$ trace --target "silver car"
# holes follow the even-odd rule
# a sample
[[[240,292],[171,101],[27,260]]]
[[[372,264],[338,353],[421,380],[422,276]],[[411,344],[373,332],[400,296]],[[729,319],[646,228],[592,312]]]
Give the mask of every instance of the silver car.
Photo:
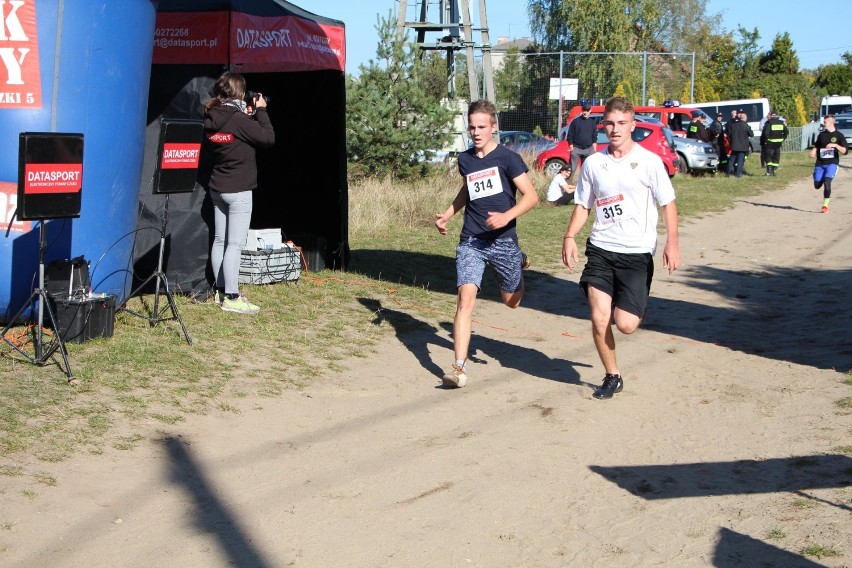
[[[845,138],[848,146],[852,147],[852,113],[843,113],[835,116],[835,127]]]
[[[717,152],[711,143],[689,138],[675,137],[674,142],[675,150],[681,159],[679,167],[679,173],[694,173],[694,174],[717,170],[719,161]]]
[[[701,141],[696,139],[674,136],[674,150],[680,159],[678,165],[678,169],[679,173],[689,173],[698,174],[717,170],[719,162],[718,154],[714,147],[711,143]],[[662,125],[661,120],[651,117],[646,117],[642,116],[640,120]]]

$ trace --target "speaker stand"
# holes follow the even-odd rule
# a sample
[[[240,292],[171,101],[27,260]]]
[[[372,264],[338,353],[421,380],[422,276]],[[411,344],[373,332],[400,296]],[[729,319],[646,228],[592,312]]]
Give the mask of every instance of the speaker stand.
[[[162,321],[177,320],[187,343],[192,346],[192,341],[181,317],[169,285],[168,279],[163,270],[163,262],[168,213],[169,195],[167,192],[160,232],[160,243],[157,270],[152,274],[129,295],[128,299],[134,297],[152,281],[155,281],[155,289],[152,309],[148,315],[127,308],[126,301],[119,309],[132,315],[147,320],[152,327]],[[168,301],[168,306],[160,310],[159,304],[161,289]],[[167,308],[171,310],[171,316],[165,316]]]
[[[2,339],[12,348],[36,365],[43,366],[56,351],[60,351],[65,367],[64,371],[70,384],[75,386],[78,382],[71,371],[66,348],[55,315],[53,308],[48,298],[48,294],[45,288],[44,277],[45,270],[44,255],[46,249],[45,232],[45,220],[41,219],[39,223],[39,277],[38,286],[2,331]],[[28,307],[33,306],[38,299],[37,318],[37,327],[33,330],[34,336],[32,340],[34,348],[34,355],[30,354],[7,338],[7,334]],[[53,333],[53,339],[45,345],[44,336],[44,313],[45,307]]]

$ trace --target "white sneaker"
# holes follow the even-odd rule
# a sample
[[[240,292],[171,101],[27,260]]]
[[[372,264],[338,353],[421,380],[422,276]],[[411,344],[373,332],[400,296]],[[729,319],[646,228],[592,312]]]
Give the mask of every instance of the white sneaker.
[[[241,295],[237,298],[232,300],[226,297],[222,302],[221,309],[225,311],[235,312],[245,314],[257,314],[260,310],[259,306],[253,304],[248,301],[246,297]]]
[[[457,388],[461,388],[465,386],[467,379],[466,371],[464,367],[460,367],[453,363],[451,369],[443,376],[442,381],[444,386]]]

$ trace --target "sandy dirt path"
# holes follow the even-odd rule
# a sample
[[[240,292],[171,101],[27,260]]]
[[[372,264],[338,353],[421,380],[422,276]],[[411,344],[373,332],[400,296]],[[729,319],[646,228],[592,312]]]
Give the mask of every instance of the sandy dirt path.
[[[174,427],[151,424],[145,440],[134,451],[75,457],[59,464],[24,464],[56,477],[58,483],[32,496],[3,491],[0,519],[10,524],[0,531],[0,565],[7,567],[61,566],[302,567],[455,566],[505,567],[738,566],[852,566],[852,410],[839,407],[836,401],[852,395],[845,372],[852,368],[852,176],[845,167],[838,177],[830,215],[818,214],[819,196],[805,179],[781,191],[741,200],[733,210],[683,224],[680,235],[684,267],[671,277],[658,266],[648,323],[632,337],[617,336],[619,362],[625,376],[625,390],[610,401],[595,401],[590,393],[603,374],[591,341],[578,272],[530,273],[525,305],[515,312],[487,300],[477,305],[472,376],[466,389],[444,390],[437,376],[452,356],[448,321],[432,324],[420,315],[386,305],[372,324],[399,328],[371,360],[352,361],[347,372],[274,399],[242,401],[241,412],[193,417]],[[810,545],[842,554],[820,558],[801,554]]]

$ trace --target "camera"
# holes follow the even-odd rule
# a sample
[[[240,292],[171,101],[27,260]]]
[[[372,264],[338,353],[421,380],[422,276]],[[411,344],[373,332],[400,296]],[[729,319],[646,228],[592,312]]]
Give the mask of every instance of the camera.
[[[248,91],[246,94],[246,102],[249,104],[254,104],[254,101],[261,96],[258,92]],[[263,94],[263,98],[267,104],[270,102],[270,98]]]

